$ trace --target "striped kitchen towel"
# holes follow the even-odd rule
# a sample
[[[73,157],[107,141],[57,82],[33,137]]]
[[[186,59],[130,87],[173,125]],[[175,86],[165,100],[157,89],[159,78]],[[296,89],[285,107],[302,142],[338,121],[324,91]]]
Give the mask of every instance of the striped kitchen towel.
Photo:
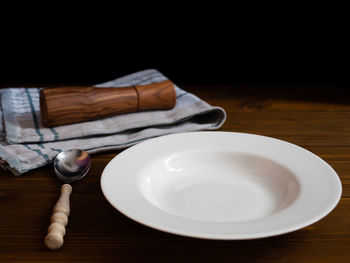
[[[74,124],[47,128],[42,125],[40,114],[39,94],[40,88],[10,88],[1,90],[0,127],[0,165],[17,175],[24,173],[32,169],[43,166],[51,162],[60,151],[75,148],[83,149],[90,153],[94,153],[109,150],[122,149],[147,139],[167,134],[181,132],[219,129],[227,118],[224,109],[210,105],[194,95],[183,90],[175,85],[177,100],[175,107],[169,110],[159,110],[130,113],[118,115],[102,119]],[[149,84],[168,79],[157,70],[150,69],[131,74],[96,86],[97,87],[118,87]]]

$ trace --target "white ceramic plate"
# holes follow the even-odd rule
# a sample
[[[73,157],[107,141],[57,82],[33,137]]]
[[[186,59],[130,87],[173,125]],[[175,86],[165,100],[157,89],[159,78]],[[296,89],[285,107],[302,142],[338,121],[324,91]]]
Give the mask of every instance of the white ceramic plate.
[[[342,190],[341,183],[335,171],[323,160],[307,150],[287,142],[267,137],[249,134],[226,132],[193,132],[165,136],[145,141],[124,151],[111,160],[104,170],[101,179],[102,190],[107,200],[118,210],[130,218],[147,226],[167,232],[192,237],[212,239],[251,239],[277,235],[293,231],[314,223],[328,214],[338,203]]]

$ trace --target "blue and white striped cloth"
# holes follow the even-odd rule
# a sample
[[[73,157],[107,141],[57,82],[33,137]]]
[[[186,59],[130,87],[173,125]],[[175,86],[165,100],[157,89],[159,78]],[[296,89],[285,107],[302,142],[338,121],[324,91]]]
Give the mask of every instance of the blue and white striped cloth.
[[[94,153],[109,150],[122,149],[147,139],[171,133],[204,130],[212,130],[220,128],[226,119],[226,114],[223,108],[211,106],[194,95],[175,86],[177,97],[176,106],[170,110],[148,111],[124,114],[93,121],[50,128],[44,127],[41,122],[40,112],[39,95],[40,88],[9,88],[0,91],[1,99],[0,118],[2,119],[0,126],[0,165],[17,175],[24,173],[32,169],[43,166],[51,162],[60,151],[75,148],[83,149],[90,153]],[[150,69],[131,74],[96,86],[101,87],[116,87],[149,84],[168,79],[157,70]]]

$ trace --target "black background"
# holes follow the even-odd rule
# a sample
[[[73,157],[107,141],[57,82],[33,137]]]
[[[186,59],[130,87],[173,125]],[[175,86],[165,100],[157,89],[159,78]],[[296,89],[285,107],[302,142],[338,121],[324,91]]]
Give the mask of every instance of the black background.
[[[134,71],[149,68],[157,68],[170,78],[178,83],[227,83],[338,84],[349,84],[349,44],[348,9],[331,1],[243,1],[239,4],[215,1],[192,3],[191,5],[173,1],[163,1],[157,4],[132,2],[121,5],[121,1],[69,2],[60,1],[10,2],[1,6],[1,84],[6,85],[29,84],[79,84],[103,82]]]

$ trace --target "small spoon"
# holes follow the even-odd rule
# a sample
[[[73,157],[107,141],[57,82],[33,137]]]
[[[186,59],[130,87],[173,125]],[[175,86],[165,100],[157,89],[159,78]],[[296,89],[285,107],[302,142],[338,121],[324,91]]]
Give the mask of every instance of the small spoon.
[[[63,238],[66,232],[65,228],[68,222],[68,218],[70,211],[69,197],[72,191],[72,187],[69,184],[77,181],[83,178],[87,174],[90,169],[91,163],[91,159],[88,153],[83,150],[75,149],[63,151],[57,155],[54,161],[54,169],[58,178],[65,183],[61,188],[61,194],[56,204],[53,209],[53,214],[51,217],[51,223],[48,229],[48,233],[45,239],[46,246],[50,249],[58,249],[62,247],[64,242]]]

